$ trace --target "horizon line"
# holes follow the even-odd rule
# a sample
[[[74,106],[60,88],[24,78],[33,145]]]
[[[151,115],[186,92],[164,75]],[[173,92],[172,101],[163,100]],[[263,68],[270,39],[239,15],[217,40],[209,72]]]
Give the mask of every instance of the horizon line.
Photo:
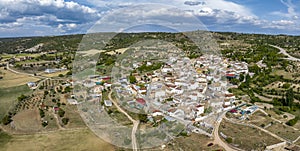
[[[137,31],[125,32],[127,31],[119,32],[108,32],[110,31],[105,32],[101,32],[85,33],[70,33],[64,34],[50,35],[52,34],[46,35],[35,35],[29,36],[31,35],[25,36],[13,36],[1,37],[0,35],[0,39],[9,39],[26,38],[34,38],[49,37],[53,37],[68,36],[85,35],[91,34],[108,33],[114,33],[121,34],[119,33],[131,34],[135,34],[152,33],[179,33],[192,32],[201,31],[213,33],[232,33],[250,35],[260,35],[277,36],[300,36],[300,35],[283,33],[270,33],[252,32],[245,32],[227,31],[220,31],[214,30],[216,31],[210,30],[212,31],[204,30],[194,30],[190,31],[177,31],[173,32],[167,31]]]

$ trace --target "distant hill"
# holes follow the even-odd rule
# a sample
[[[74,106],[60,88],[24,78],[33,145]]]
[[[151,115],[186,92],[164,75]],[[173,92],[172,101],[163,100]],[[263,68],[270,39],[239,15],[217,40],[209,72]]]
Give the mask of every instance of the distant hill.
[[[37,50],[42,51],[49,51],[53,50],[62,51],[76,51],[84,35],[82,33],[77,35],[50,36],[40,37],[35,37],[13,38],[0,38],[0,53],[18,53],[25,50],[36,46],[42,43],[42,46]],[[190,43],[192,43],[190,39],[185,34],[179,33],[152,32],[150,33],[144,32],[146,33],[120,33],[115,36],[106,45],[105,49],[112,50],[127,47],[141,40],[150,39],[156,39],[168,41],[174,43],[178,47],[184,50],[189,51],[196,52],[196,47]],[[274,35],[252,34],[237,33],[227,32],[211,32],[214,38],[218,43],[234,41],[238,41],[243,43],[252,44],[273,44],[285,48],[293,48],[294,51],[300,51],[300,36]],[[90,34],[96,37],[96,36],[100,34],[108,34],[105,33]],[[188,44],[184,44],[184,41],[188,41]],[[92,43],[87,45],[91,47]],[[98,47],[95,44],[94,47]]]

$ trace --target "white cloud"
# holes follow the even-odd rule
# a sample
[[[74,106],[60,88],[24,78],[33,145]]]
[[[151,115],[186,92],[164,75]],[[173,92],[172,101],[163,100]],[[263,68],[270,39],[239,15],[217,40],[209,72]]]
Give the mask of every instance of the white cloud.
[[[295,6],[292,2],[291,0],[286,0],[288,1],[282,0],[281,1],[286,7],[287,5],[287,9],[288,13],[286,15],[289,17],[293,18],[298,19],[298,15],[295,10]]]
[[[71,24],[66,24],[66,27],[70,29],[73,29],[77,27],[77,24],[73,23],[69,23]]]
[[[292,0],[280,0],[287,8],[287,13],[277,12],[273,12],[273,16],[283,16],[282,20],[279,19],[275,20],[268,20],[262,19],[254,14],[251,9],[246,6],[241,5],[227,0],[163,0],[165,1],[157,0],[151,0],[151,3],[166,5],[170,5],[187,12],[181,15],[194,15],[196,17],[209,27],[226,27],[229,29],[233,30],[238,27],[247,30],[247,28],[252,28],[251,32],[256,29],[263,29],[268,28],[272,30],[273,29],[299,30],[298,26],[300,27],[299,23],[298,14],[296,10],[296,6],[292,2]],[[105,0],[87,0],[91,3],[99,6],[100,7],[107,6],[114,10],[120,8],[126,7],[130,7],[134,5],[146,4],[150,2],[147,0],[130,0],[125,2],[122,0],[113,0],[109,1]],[[142,15],[144,20],[151,16],[153,20],[153,18],[161,18],[161,20],[175,20],[174,15],[180,15],[175,13],[171,15],[172,14],[167,14],[161,10],[154,10],[152,11],[133,14],[131,15],[135,17]]]
[[[270,21],[266,22],[265,23],[262,27],[263,28],[275,29],[279,29],[289,31],[299,31],[300,29],[299,25],[295,22],[291,20],[278,20],[274,21]]]
[[[286,6],[287,7],[287,11],[285,12],[280,11],[276,11],[269,13],[272,15],[279,16],[285,18],[296,20],[300,19],[299,18],[299,14],[300,16],[299,12],[296,11],[296,7],[293,3],[292,0],[280,0],[282,4]]]
[[[101,16],[101,12],[97,9],[86,6],[73,1],[57,0],[0,0],[0,27],[13,28],[22,26],[27,28],[32,27],[32,32],[39,28],[45,29],[46,27],[51,28],[51,30],[59,31],[63,33],[76,31],[76,27],[78,31],[83,31],[83,29],[78,29],[84,27],[86,31],[89,26],[87,25],[97,21]],[[35,33],[41,33],[40,31]],[[13,33],[17,35],[19,33]]]
[[[72,1],[67,2],[63,0],[17,0],[19,1],[13,0],[0,0],[0,11],[1,13],[0,18],[2,23],[9,22],[14,22],[18,19],[26,17],[29,18],[33,18],[39,16],[46,16],[44,17],[54,16],[62,20],[66,20],[78,22],[82,22],[93,21],[97,20],[101,16],[96,9],[91,8],[77,3]],[[49,18],[49,21],[54,21],[53,19]],[[45,17],[43,21],[46,21]]]
[[[293,25],[294,23],[294,21],[288,20],[280,20],[278,21],[272,21],[272,23],[278,25],[282,26]]]
[[[32,28],[32,30],[39,29],[40,32],[35,31],[36,34],[46,32],[41,32],[44,29],[49,28],[52,33],[69,33],[81,31],[85,31],[96,21],[105,16],[101,21],[106,23],[101,30],[118,31],[125,28],[139,24],[153,24],[162,25],[182,30],[204,29],[205,27],[200,23],[203,22],[208,28],[213,27],[209,30],[217,29],[215,27],[234,30],[236,28],[244,28],[246,31],[248,27],[260,29],[264,28],[273,29],[289,29],[300,30],[298,27],[300,23],[296,7],[291,0],[280,0],[287,8],[287,13],[281,12],[274,12],[271,14],[283,17],[275,20],[264,20],[255,15],[248,7],[226,0],[151,0],[151,5],[148,0],[130,0],[126,1],[122,0],[88,0],[92,5],[85,6],[74,1],[60,0],[0,0],[0,28]],[[144,7],[138,6],[145,3]],[[97,6],[91,7],[93,4]]]
[[[249,23],[253,24],[257,21],[258,17],[253,14],[250,9],[244,6],[231,2],[224,0],[210,0],[194,1],[172,0],[163,0],[165,1],[157,0],[152,0],[151,3],[156,4],[159,8],[159,4],[160,6],[165,7],[171,6],[179,9],[185,11],[185,13],[177,14],[175,12],[171,12],[174,14],[167,14],[161,10],[155,9],[148,11],[150,12],[144,11],[142,13],[133,14],[133,16],[150,16],[160,18],[164,17],[165,20],[170,20],[171,17],[174,21],[174,15],[180,16],[181,15],[192,15],[199,18],[202,22],[209,24],[224,24],[222,23],[228,24],[233,23],[231,24],[240,23]],[[102,6],[108,6],[113,9],[117,9],[125,6],[130,8],[134,5],[149,4],[147,0],[138,0],[140,1],[134,0],[126,1],[125,3],[121,0],[114,0],[110,1],[100,0],[87,0],[95,5]]]

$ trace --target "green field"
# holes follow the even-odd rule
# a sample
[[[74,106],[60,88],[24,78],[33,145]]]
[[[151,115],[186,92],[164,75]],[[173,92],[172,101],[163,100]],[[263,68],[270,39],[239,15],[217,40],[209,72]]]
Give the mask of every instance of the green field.
[[[0,88],[0,119],[2,119],[5,113],[6,114],[10,108],[16,101],[17,97],[18,97],[22,94],[29,94],[32,90],[29,89],[27,85],[23,85],[21,86],[6,88]]]

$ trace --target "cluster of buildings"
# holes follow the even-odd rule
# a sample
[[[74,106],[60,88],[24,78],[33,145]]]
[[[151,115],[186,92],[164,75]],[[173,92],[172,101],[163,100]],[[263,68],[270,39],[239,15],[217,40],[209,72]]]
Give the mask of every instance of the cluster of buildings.
[[[186,57],[179,57],[173,56],[164,61],[161,68],[144,72],[137,70],[140,66],[151,66],[157,63],[156,60],[145,61],[141,63],[133,62],[125,67],[121,67],[112,77],[95,75],[91,75],[84,80],[78,82],[87,90],[87,94],[83,92],[80,97],[85,98],[86,101],[95,102],[99,102],[105,90],[109,91],[113,89],[119,105],[128,111],[139,113],[141,112],[148,113],[148,120],[157,122],[164,119],[170,121],[178,121],[186,125],[192,125],[194,130],[199,130],[203,127],[209,129],[206,131],[211,131],[212,127],[212,123],[207,123],[204,121],[208,121],[209,117],[227,110],[231,110],[236,108],[236,98],[233,94],[228,92],[228,88],[232,86],[227,80],[231,78],[239,78],[239,74],[248,74],[248,68],[246,63],[229,61],[228,59],[213,55],[205,55],[194,59],[190,59]],[[104,99],[103,106],[109,107],[113,105],[111,101]],[[128,72],[121,72],[126,69]],[[193,123],[200,123],[198,124],[191,124]]]
[[[102,92],[111,88],[111,77],[107,76],[91,75],[90,74],[87,78],[81,81],[79,80],[75,80],[71,82],[72,84],[76,86],[81,86],[78,88],[74,88],[75,94],[77,94],[73,96],[73,98],[78,99],[78,103],[81,103],[82,101],[82,100],[94,102],[99,102],[102,96]]]
[[[254,105],[250,105],[244,104],[242,105],[237,107],[229,111],[230,113],[235,115],[238,119],[244,120],[244,119],[248,118],[248,116],[253,114],[256,110],[257,112],[258,106]]]
[[[139,110],[143,110],[147,113],[151,113],[151,117],[160,116],[165,116],[165,118],[171,120],[175,119],[185,121],[196,122],[205,119],[208,114],[213,112],[215,113],[234,108],[235,96],[227,91],[230,85],[227,81],[228,78],[238,78],[241,73],[248,73],[247,63],[232,62],[220,57],[212,55],[206,55],[193,60],[183,57],[185,58],[170,57],[160,69],[141,74],[142,73],[131,73],[131,76],[135,76],[136,82],[131,84],[127,77],[122,77],[117,80],[115,88],[120,102],[125,108],[137,111]],[[146,65],[152,65],[154,62],[147,62]]]

